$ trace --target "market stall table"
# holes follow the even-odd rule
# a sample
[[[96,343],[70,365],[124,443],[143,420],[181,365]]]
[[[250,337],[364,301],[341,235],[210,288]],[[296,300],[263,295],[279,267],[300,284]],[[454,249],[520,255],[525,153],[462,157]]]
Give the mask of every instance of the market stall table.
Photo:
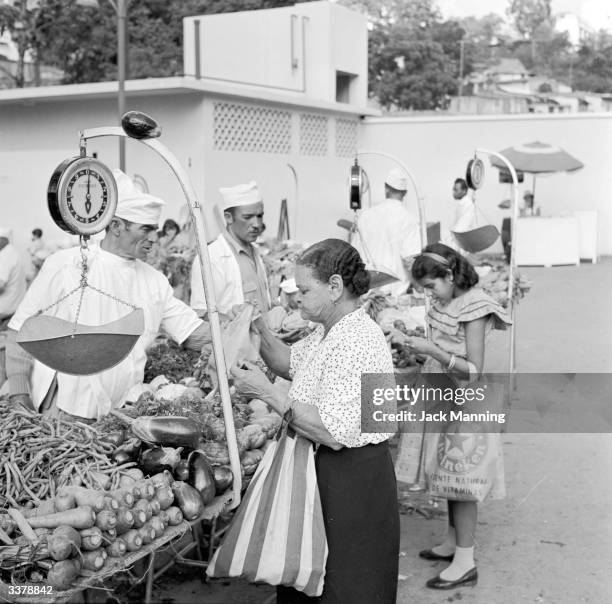
[[[540,265],[548,267],[556,265],[580,265],[580,250],[579,229],[578,220],[574,216],[557,217],[522,217],[518,219],[513,246],[517,265]]]

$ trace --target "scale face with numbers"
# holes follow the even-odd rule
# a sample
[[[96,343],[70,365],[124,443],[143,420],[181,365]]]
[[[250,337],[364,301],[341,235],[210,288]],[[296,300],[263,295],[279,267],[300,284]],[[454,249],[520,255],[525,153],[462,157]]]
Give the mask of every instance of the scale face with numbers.
[[[53,174],[49,183],[47,194],[48,205],[51,216],[58,226],[65,231],[78,235],[92,235],[105,229],[113,218],[117,205],[117,186],[111,170],[97,159],[85,156],[68,158],[59,165]]]

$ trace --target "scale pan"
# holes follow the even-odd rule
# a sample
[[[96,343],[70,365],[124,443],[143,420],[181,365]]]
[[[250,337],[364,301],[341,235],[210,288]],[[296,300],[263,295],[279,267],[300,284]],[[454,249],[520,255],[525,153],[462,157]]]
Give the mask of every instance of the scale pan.
[[[113,367],[125,359],[144,330],[144,313],[142,309],[136,309],[118,320],[99,326],[77,325],[75,331],[73,322],[46,315],[38,315],[28,318],[17,335],[16,341],[38,361],[59,372],[71,375],[89,375],[101,372]]]
[[[374,270],[368,270],[370,277],[370,288],[373,289],[380,287],[399,281],[398,278],[382,271]]]
[[[454,237],[461,248],[471,253],[479,252],[488,248],[499,238],[499,230],[494,225],[486,225],[469,231],[461,232],[457,232],[451,231]]]

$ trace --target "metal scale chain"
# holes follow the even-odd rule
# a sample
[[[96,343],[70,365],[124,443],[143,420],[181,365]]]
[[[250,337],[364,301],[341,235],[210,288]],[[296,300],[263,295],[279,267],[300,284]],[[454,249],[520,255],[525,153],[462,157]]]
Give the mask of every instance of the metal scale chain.
[[[137,310],[139,307],[129,302],[123,300],[88,283],[87,277],[88,273],[88,266],[86,252],[88,248],[87,242],[89,237],[85,235],[80,235],[81,275],[79,285],[54,302],[50,305],[38,311],[35,315],[40,315],[57,306],[75,293],[80,290],[80,293],[73,327],[72,338],[76,333],[77,327],[83,300],[85,289],[88,288],[115,301],[125,305],[129,307],[133,310]]]

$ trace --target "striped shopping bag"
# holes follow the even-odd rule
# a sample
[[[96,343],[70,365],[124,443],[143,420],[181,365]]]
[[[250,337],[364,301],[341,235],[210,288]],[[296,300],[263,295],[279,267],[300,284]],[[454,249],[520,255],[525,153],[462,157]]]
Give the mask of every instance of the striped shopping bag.
[[[316,476],[312,441],[297,435],[289,425],[280,432],[280,436],[266,451],[224,538],[206,570],[209,577],[241,577],[253,582],[290,586],[310,596],[318,596],[322,594],[328,549]]]

